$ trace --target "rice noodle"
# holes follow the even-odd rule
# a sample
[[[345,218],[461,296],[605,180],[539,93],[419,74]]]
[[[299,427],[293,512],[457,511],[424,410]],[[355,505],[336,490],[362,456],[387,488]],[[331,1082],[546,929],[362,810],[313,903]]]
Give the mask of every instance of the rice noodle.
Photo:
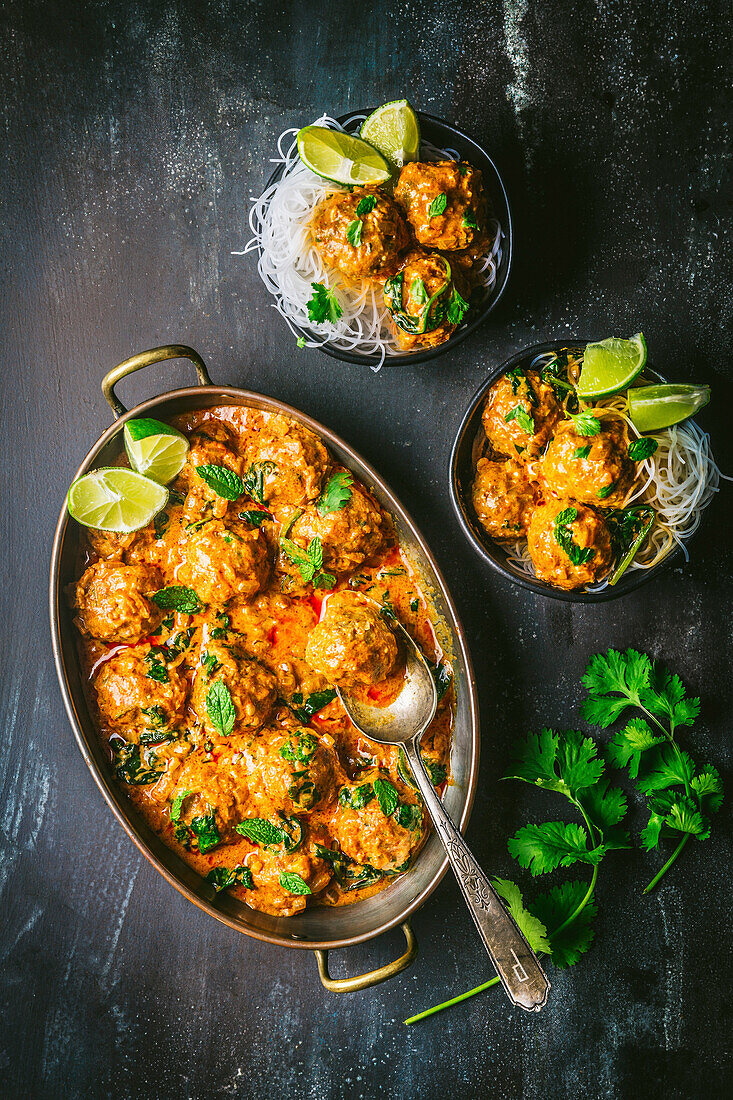
[[[628,567],[628,571],[648,570],[659,564],[678,546],[689,561],[686,543],[699,526],[703,512],[719,488],[721,474],[712,454],[709,436],[691,419],[671,427],[647,435],[659,444],[654,454],[637,465],[637,477],[620,506],[647,505],[655,510],[655,521],[647,537]],[[598,400],[589,406],[602,418],[612,416],[623,418],[631,440],[641,437],[629,416],[627,391]],[[525,538],[504,546],[508,564],[515,572],[537,579]],[[554,358],[554,353],[546,353],[535,358],[530,365],[531,369],[539,369]],[[634,381],[634,386],[650,385],[654,380],[641,376]],[[609,582],[605,580],[585,590],[591,592],[601,591]]]
[[[307,347],[317,347],[327,344],[335,349],[378,360],[371,368],[379,371],[386,357],[403,354],[390,323],[390,315],[382,300],[381,288],[367,280],[350,280],[325,264],[311,240],[308,225],[314,208],[327,194],[347,189],[340,185],[326,181],[312,172],[300,161],[297,150],[297,128],[290,128],[280,135],[272,163],[281,167],[280,177],[257,198],[253,198],[248,220],[253,235],[240,255],[258,251],[258,271],[267,289],[274,298],[274,306],[296,337],[308,332]],[[313,294],[312,282],[320,282],[333,291],[343,311],[336,323],[315,324],[309,320],[307,305]],[[497,220],[489,227],[494,236],[491,251],[474,265],[474,274],[486,297],[495,284],[501,258],[503,233]],[[420,154],[425,160],[461,159],[455,150],[438,148],[423,140]],[[348,132],[332,117],[323,114],[314,124]],[[360,123],[367,116],[354,116],[352,125]]]

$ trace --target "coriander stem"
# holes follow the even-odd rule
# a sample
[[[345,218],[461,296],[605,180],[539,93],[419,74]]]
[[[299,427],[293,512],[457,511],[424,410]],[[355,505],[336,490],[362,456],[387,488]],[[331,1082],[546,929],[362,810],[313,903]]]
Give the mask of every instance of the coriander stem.
[[[411,1017],[403,1021],[407,1025],[412,1024],[428,1017],[433,1014],[463,1001],[499,983],[500,980],[498,976],[460,995]]]
[[[684,835],[672,854],[659,871],[643,890],[643,894],[648,894],[653,890],[670,867],[678,857],[687,842],[690,838],[690,833]]]

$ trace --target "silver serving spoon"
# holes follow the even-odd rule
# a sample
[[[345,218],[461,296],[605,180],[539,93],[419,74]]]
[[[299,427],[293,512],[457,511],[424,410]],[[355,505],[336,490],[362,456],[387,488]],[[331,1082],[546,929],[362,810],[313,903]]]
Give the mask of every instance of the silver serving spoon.
[[[358,700],[337,687],[338,694],[350,719],[360,732],[373,741],[384,744],[402,745],[418,788],[448,856],[464,897],[483,942],[506,992],[513,1003],[528,1011],[538,1011],[546,1004],[550,985],[534,953],[469,849],[441,802],[428,775],[419,750],[420,740],[435,715],[438,701],[435,683],[429,667],[420,649],[401,624],[395,623],[405,656],[405,683],[400,693],[390,706],[377,707]]]

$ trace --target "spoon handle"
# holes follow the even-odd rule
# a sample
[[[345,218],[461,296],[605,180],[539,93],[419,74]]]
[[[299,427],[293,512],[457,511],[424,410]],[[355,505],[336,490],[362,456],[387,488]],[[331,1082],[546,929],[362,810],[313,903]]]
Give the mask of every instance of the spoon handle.
[[[464,897],[486,949],[508,996],[514,1004],[528,1011],[538,1011],[546,1004],[550,985],[535,955],[445,810],[427,773],[415,741],[403,744],[413,774],[439,837],[445,848]]]

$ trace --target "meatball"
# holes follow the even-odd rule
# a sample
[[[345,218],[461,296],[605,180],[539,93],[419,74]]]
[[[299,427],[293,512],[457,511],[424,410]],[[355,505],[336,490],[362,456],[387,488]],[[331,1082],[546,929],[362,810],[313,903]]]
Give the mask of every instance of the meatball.
[[[78,612],[75,622],[81,633],[106,643],[135,643],[155,632],[164,614],[150,599],[162,586],[161,576],[156,569],[143,565],[124,565],[114,561],[101,561],[87,568],[75,587],[72,605]]]
[[[423,810],[417,802],[415,792],[405,784],[385,780],[378,768],[362,774],[356,784],[342,788],[339,797],[339,803],[330,826],[330,832],[345,855],[360,865],[365,864],[379,871],[395,872],[406,863],[422,838],[424,827]],[[386,815],[382,806],[386,799],[379,799],[377,792],[381,782],[383,791],[387,788],[390,799],[385,809],[396,802],[395,810]]]
[[[213,640],[203,642],[199,658],[199,664],[194,677],[191,702],[200,722],[209,736],[222,736],[219,727],[212,721],[211,714],[214,703],[207,704],[207,698],[211,699],[210,693],[216,684],[223,684],[229,694],[235,713],[233,732],[238,733],[255,730],[265,724],[272,713],[277,696],[277,680],[272,672],[257,661],[240,654],[237,650]]]
[[[350,192],[336,192],[320,202],[313,213],[310,226],[315,247],[326,263],[350,278],[383,279],[396,270],[400,255],[409,244],[409,231],[400,207],[387,195],[378,189],[360,187]]]
[[[221,841],[240,841],[234,827],[246,817],[249,803],[248,774],[248,750],[249,738],[233,738],[217,745],[214,752],[202,747],[191,753],[180,768],[175,786],[170,796],[172,804],[180,799],[176,823],[191,829],[192,823],[199,819],[214,815],[216,830],[210,840],[216,840],[216,833]]]
[[[259,849],[247,857],[247,865],[252,874],[255,889],[248,892],[247,903],[254,909],[284,917],[292,916],[306,908],[308,896],[293,893],[283,885],[282,873],[295,874],[305,882],[314,896],[327,886],[333,876],[329,865],[309,847],[300,846],[296,851],[280,854]]]
[[[93,682],[99,710],[105,725],[115,731],[124,732],[126,740],[133,740],[135,733],[152,730],[173,730],[183,725],[186,701],[186,683],[176,668],[166,666],[163,651],[156,646],[144,645],[125,648],[104,661]]]
[[[270,554],[264,531],[237,520],[212,519],[182,529],[175,551],[178,561],[175,571],[176,583],[191,587],[205,604],[220,608],[232,598],[249,599],[266,586],[270,568]]]
[[[625,430],[622,420],[604,418],[601,422],[601,430],[594,436],[579,435],[572,420],[560,422],[541,462],[541,469],[549,490],[557,496],[571,496],[580,502],[616,505],[622,502],[633,477],[634,465],[629,456]]]
[[[322,513],[317,506],[307,508],[294,524],[290,532],[291,540],[304,548],[317,536],[321,541],[323,552],[323,569],[339,576],[347,574],[358,568],[379,550],[385,537],[385,521],[382,513],[363,489],[353,484],[350,498],[342,508]]]
[[[284,737],[282,731],[265,732],[257,737],[251,749],[255,763],[250,780],[251,802],[256,816],[271,818],[276,813],[303,815],[319,809],[333,800],[337,791],[346,780],[335,751],[333,739],[328,735],[318,736],[315,731],[297,727]]]
[[[407,257],[402,269],[385,284],[384,297],[399,344],[405,349],[436,346],[448,340],[459,322],[467,305],[456,287],[451,266],[446,259],[438,254],[414,250]]]
[[[535,489],[528,477],[524,466],[511,460],[495,461],[483,457],[478,463],[472,491],[472,500],[478,519],[489,535],[498,540],[512,540],[526,535],[528,525],[535,502]]]
[[[528,549],[538,578],[566,590],[580,588],[600,580],[607,574],[612,562],[611,540],[608,528],[602,516],[590,506],[566,498],[550,500],[533,512],[527,535]]]
[[[503,375],[490,389],[482,414],[482,420],[485,433],[495,452],[526,462],[535,460],[545,447],[562,412],[551,385],[544,382],[536,372],[516,368]]]
[[[306,647],[306,659],[311,666],[321,673],[332,683],[347,685],[373,685],[385,679],[395,666],[398,656],[398,648],[395,636],[375,605],[355,593],[338,592],[329,598],[323,619],[310,633]]]
[[[404,208],[419,243],[429,248],[451,251],[469,248],[483,234],[486,218],[486,206],[481,171],[466,163],[448,160],[429,163],[421,162],[409,163],[402,169],[395,192],[395,198]]]
[[[221,518],[226,514],[230,502],[217,494],[197,472],[197,467],[209,465],[222,466],[237,474],[241,474],[241,460],[237,452],[237,437],[234,431],[220,421],[213,419],[204,423],[190,435],[190,448],[187,461],[179,476],[186,489],[185,514],[190,517],[200,517],[205,513]]]
[[[329,464],[328,452],[319,439],[307,429],[281,414],[274,414],[260,431],[252,433],[247,450],[248,476],[255,485],[255,497],[261,504],[266,502],[275,507],[285,505],[302,506],[316,499],[320,493],[323,479]]]
[[[89,548],[98,559],[108,561],[117,561],[129,563],[140,563],[143,559],[143,548],[145,540],[141,536],[139,532],[127,533],[118,533],[94,529],[88,529],[87,534],[87,540]]]

